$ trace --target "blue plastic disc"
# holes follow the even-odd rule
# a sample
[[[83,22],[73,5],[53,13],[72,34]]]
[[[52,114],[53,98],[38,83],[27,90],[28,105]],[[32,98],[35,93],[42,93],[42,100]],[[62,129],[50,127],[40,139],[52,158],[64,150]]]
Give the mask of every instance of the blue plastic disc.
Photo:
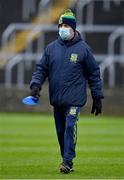
[[[37,105],[39,101],[40,100],[32,96],[29,96],[24,98],[23,97],[22,102],[23,104],[31,106],[33,105]]]

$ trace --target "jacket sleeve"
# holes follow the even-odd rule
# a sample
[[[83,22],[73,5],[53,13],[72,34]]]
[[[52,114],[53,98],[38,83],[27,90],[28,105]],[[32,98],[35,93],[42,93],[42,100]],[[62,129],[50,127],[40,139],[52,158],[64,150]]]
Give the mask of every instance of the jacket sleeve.
[[[92,97],[94,99],[99,99],[104,98],[103,91],[103,86],[102,81],[100,77],[100,69],[97,63],[96,62],[94,57],[92,53],[90,48],[88,46],[86,49],[86,56],[83,61],[83,66],[86,78],[87,78],[89,86],[91,91]]]
[[[47,48],[43,54],[42,58],[40,59],[36,65],[35,69],[33,73],[31,82],[30,83],[30,87],[31,89],[33,85],[35,85],[39,87],[41,90],[41,87],[45,80],[48,75],[48,57]]]

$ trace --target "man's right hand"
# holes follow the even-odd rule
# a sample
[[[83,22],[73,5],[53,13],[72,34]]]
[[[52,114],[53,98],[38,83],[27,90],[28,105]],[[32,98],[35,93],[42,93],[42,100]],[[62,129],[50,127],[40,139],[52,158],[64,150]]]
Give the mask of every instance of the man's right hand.
[[[40,88],[36,86],[32,86],[31,90],[30,95],[38,99],[39,99],[40,95]]]

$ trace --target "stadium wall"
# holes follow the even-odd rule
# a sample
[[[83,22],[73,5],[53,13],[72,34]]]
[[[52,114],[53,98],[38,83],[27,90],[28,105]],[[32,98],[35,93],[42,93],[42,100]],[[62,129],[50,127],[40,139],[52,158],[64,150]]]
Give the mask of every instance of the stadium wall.
[[[52,106],[50,106],[49,101],[48,95],[48,91],[47,82],[43,87],[40,100],[40,104],[37,106],[33,107],[29,107],[25,105],[23,105],[21,101],[23,97],[28,96],[29,94],[29,88],[27,87],[26,86],[25,90],[18,90],[18,89],[14,87],[9,89],[5,89],[4,87],[0,87],[0,96],[1,94],[0,101],[0,111],[3,112],[48,112],[52,112]],[[124,89],[119,89],[115,88],[117,89],[105,89],[105,98],[103,101],[103,115],[110,115],[114,116],[115,115],[120,116],[124,116],[124,93],[123,95]],[[86,105],[83,109],[82,107],[82,114],[90,114],[92,103],[92,101],[89,90],[88,93],[88,100]]]

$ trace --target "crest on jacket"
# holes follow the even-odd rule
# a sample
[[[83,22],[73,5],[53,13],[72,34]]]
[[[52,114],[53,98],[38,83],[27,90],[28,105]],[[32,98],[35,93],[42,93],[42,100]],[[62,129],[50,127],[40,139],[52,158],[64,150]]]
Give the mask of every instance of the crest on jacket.
[[[71,107],[69,113],[71,115],[76,115],[76,112],[77,108],[75,107]]]
[[[70,59],[70,61],[76,63],[77,62],[78,54],[74,53],[72,53]]]

